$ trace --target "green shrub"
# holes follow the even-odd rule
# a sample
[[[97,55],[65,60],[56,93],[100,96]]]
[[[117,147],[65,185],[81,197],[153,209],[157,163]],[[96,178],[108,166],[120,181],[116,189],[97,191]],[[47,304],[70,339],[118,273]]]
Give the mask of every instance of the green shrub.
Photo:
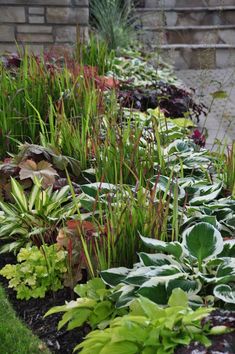
[[[67,272],[66,261],[66,251],[57,251],[55,245],[48,246],[44,245],[39,249],[35,246],[21,249],[17,256],[18,263],[14,265],[8,264],[0,270],[0,274],[10,280],[8,286],[16,290],[18,299],[25,299],[27,300],[32,297],[35,298],[43,298],[48,290],[56,291],[63,288],[63,275]]]

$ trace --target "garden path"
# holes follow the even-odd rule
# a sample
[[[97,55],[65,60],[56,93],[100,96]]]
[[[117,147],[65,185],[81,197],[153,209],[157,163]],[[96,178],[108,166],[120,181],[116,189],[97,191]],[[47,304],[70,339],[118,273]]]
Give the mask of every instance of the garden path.
[[[215,150],[216,148],[216,140],[226,144],[231,144],[234,139],[235,141],[235,68],[226,68],[228,69],[205,70],[181,70],[177,71],[177,76],[187,87],[196,89],[196,95],[199,101],[210,107],[210,111],[207,117],[201,116],[200,118],[199,129],[204,127],[208,130],[207,148]],[[226,91],[227,95],[227,98],[221,99],[213,99],[211,94],[216,91],[220,91],[221,90]]]

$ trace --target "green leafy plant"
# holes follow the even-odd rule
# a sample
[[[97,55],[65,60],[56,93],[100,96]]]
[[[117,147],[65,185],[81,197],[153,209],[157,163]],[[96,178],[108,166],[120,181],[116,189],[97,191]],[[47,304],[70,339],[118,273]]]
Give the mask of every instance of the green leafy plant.
[[[39,249],[35,246],[31,247],[21,248],[17,256],[18,263],[13,265],[8,264],[0,270],[0,274],[10,280],[8,286],[16,290],[18,299],[25,299],[27,300],[32,297],[35,298],[43,298],[48,290],[56,291],[63,288],[63,275],[67,272],[66,261],[66,251],[57,251],[54,245],[49,246],[43,245]]]
[[[107,43],[109,49],[126,48],[129,44],[133,44],[133,40],[136,38],[136,34],[134,26],[136,21],[134,14],[132,0],[124,2],[120,0],[101,0],[97,2],[96,0],[90,1],[91,20],[95,30],[100,38]]]
[[[216,191],[212,191],[211,193],[204,195],[203,199],[204,203],[200,205],[192,205],[188,206],[185,214],[184,221],[181,227],[181,231],[182,230],[197,223],[201,221],[205,221],[209,220],[221,233],[223,237],[233,237],[235,232],[235,201],[230,198],[221,198],[217,200],[210,201],[208,204],[206,201],[211,200],[213,195]],[[197,196],[193,199],[197,202]],[[207,188],[207,193],[209,190]],[[193,185],[196,186],[197,184]]]
[[[165,242],[140,236],[146,246],[152,248],[161,253],[151,254],[143,252],[139,253],[140,262],[135,265],[133,269],[121,268],[114,268],[101,272],[101,276],[105,283],[112,287],[122,284],[122,288],[118,289],[117,294],[117,307],[125,306],[138,296],[144,296],[159,304],[166,304],[172,292],[172,290],[179,287],[188,293],[192,306],[199,306],[215,300],[221,300],[232,304],[234,300],[235,260],[235,252],[234,241],[224,242],[220,233],[213,225],[206,222],[200,222],[184,231],[182,243],[176,242]],[[226,289],[226,296],[223,295]]]
[[[165,63],[159,65],[157,70],[149,61],[147,57],[146,59],[141,52],[130,49],[126,49],[122,48],[113,59],[112,64],[112,68],[107,74],[119,80],[124,86],[132,89],[142,87],[153,86],[158,81],[171,83],[172,84],[177,84],[177,79],[171,67]]]
[[[29,195],[26,195],[22,186],[14,179],[11,180],[12,192],[12,196],[14,200],[14,203],[10,203],[0,202],[0,209],[4,212],[0,228],[0,238],[5,241],[1,249],[1,252],[17,251],[28,243],[33,243],[40,245],[43,239],[46,242],[55,242],[59,225],[64,221],[77,213],[77,205],[71,198],[69,186],[65,186],[59,191],[53,192],[52,188],[50,188],[43,190],[39,180],[35,180],[35,183]],[[79,206],[78,199],[77,202]]]
[[[47,316],[62,312],[64,313],[61,320],[58,324],[58,331],[64,326],[67,325],[67,330],[71,330],[75,328],[80,327],[86,322],[93,329],[98,328],[102,329],[108,326],[111,320],[117,316],[121,316],[127,313],[127,311],[123,309],[119,309],[115,308],[115,302],[111,299],[112,290],[107,289],[103,281],[99,278],[94,278],[85,284],[77,285],[74,289],[75,293],[80,297],[75,300],[68,302],[64,305],[51,308],[44,316]]]
[[[207,337],[211,331],[208,326],[203,326],[200,321],[207,316],[213,309],[201,308],[194,311],[188,307],[187,295],[181,289],[175,289],[172,294],[168,303],[168,307],[162,308],[149,300],[143,297],[135,301],[131,306],[130,313],[122,317],[118,317],[111,321],[110,327],[103,330],[95,330],[88,334],[83,342],[75,347],[75,351],[80,350],[80,354],[86,354],[90,353],[99,354],[113,353],[124,354],[152,354],[156,353],[161,354],[173,354],[175,349],[181,344],[187,345],[194,341],[198,341],[209,347],[210,341]]]

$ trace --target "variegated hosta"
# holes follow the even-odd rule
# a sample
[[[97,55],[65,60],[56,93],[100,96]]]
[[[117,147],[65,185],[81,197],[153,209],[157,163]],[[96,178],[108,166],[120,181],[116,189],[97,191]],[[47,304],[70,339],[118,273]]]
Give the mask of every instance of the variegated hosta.
[[[171,171],[172,169],[176,172],[184,171],[184,175],[193,175],[204,178],[205,175],[204,170],[207,170],[211,164],[211,158],[208,153],[207,149],[201,149],[199,150],[197,145],[191,140],[181,139],[176,139],[164,149],[164,156],[168,163],[166,164]]]
[[[200,306],[209,301],[220,300],[230,303],[235,303],[234,291],[235,273],[235,240],[231,241],[224,241],[219,231],[212,225],[205,222],[201,222],[187,229],[183,234],[183,240],[181,244],[178,242],[165,242],[140,236],[142,240],[147,247],[154,249],[159,253],[151,254],[142,252],[139,254],[140,262],[134,265],[133,269],[121,268],[114,268],[102,272],[101,275],[105,283],[112,287],[119,285],[118,289],[114,295],[116,299],[118,307],[126,306],[135,298],[142,295],[159,304],[166,305],[173,289],[180,288],[188,293],[192,306]]]
[[[208,203],[204,200],[202,205],[197,204],[191,205],[187,208],[187,217],[185,216],[183,224],[181,228],[181,231],[201,221],[205,221],[210,223],[214,225],[221,233],[223,237],[233,237],[235,234],[235,200],[228,198],[221,198],[223,199],[213,200]],[[194,199],[196,200],[196,196]]]
[[[29,195],[26,195],[22,186],[14,179],[11,180],[12,193],[15,203],[10,203],[0,202],[0,216],[1,220],[0,233],[0,239],[4,239],[4,244],[1,249],[0,253],[14,251],[16,251],[23,247],[28,243],[35,243],[38,245],[42,243],[42,239],[45,242],[54,242],[57,235],[57,229],[62,222],[72,217],[77,213],[77,209],[80,206],[79,199],[73,200],[71,195],[69,186],[65,186],[59,191],[53,192],[52,188],[42,189],[41,182],[35,178],[35,183]]]

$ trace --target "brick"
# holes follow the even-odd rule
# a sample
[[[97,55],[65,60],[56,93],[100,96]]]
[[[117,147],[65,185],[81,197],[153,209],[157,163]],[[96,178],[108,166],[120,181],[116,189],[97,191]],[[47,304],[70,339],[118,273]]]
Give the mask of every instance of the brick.
[[[89,6],[89,0],[74,0],[74,4],[78,6]]]
[[[77,38],[77,27],[75,26],[59,26],[55,28],[55,38],[56,42],[60,42],[75,43]]]
[[[33,5],[49,5],[63,6],[72,5],[72,1],[70,0],[33,0],[0,0],[0,4],[6,5],[6,3],[10,5],[13,4],[29,6],[31,6],[33,1]]]
[[[39,16],[33,15],[35,16],[29,16],[29,23],[36,24],[41,24],[45,23],[45,19],[44,16]]]
[[[87,25],[89,20],[89,9],[87,8],[67,8],[53,7],[49,7],[51,8],[47,8],[47,13],[46,17],[48,23],[63,24],[74,24]]]
[[[0,23],[8,23],[6,22],[13,23],[24,23],[26,20],[24,7],[6,6],[0,6]]]
[[[27,52],[28,52],[36,54],[42,54],[44,50],[44,45],[42,44],[26,44],[28,45],[24,46],[25,49],[25,47],[27,48]]]
[[[17,32],[20,33],[37,33],[48,34],[52,33],[52,26],[38,25],[18,25],[17,28]]]
[[[0,41],[3,42],[14,42],[15,40],[14,26],[10,25],[0,25]]]
[[[28,8],[29,14],[38,15],[43,15],[45,11],[44,7],[30,7]]]
[[[14,53],[12,52],[17,52],[17,49],[15,44],[10,44],[0,43],[0,54],[3,54],[7,52]]]
[[[17,36],[17,41],[26,42],[31,43],[29,42],[38,43],[52,43],[53,41],[53,36],[49,34],[40,34],[33,33],[35,34],[25,33],[18,33]]]

